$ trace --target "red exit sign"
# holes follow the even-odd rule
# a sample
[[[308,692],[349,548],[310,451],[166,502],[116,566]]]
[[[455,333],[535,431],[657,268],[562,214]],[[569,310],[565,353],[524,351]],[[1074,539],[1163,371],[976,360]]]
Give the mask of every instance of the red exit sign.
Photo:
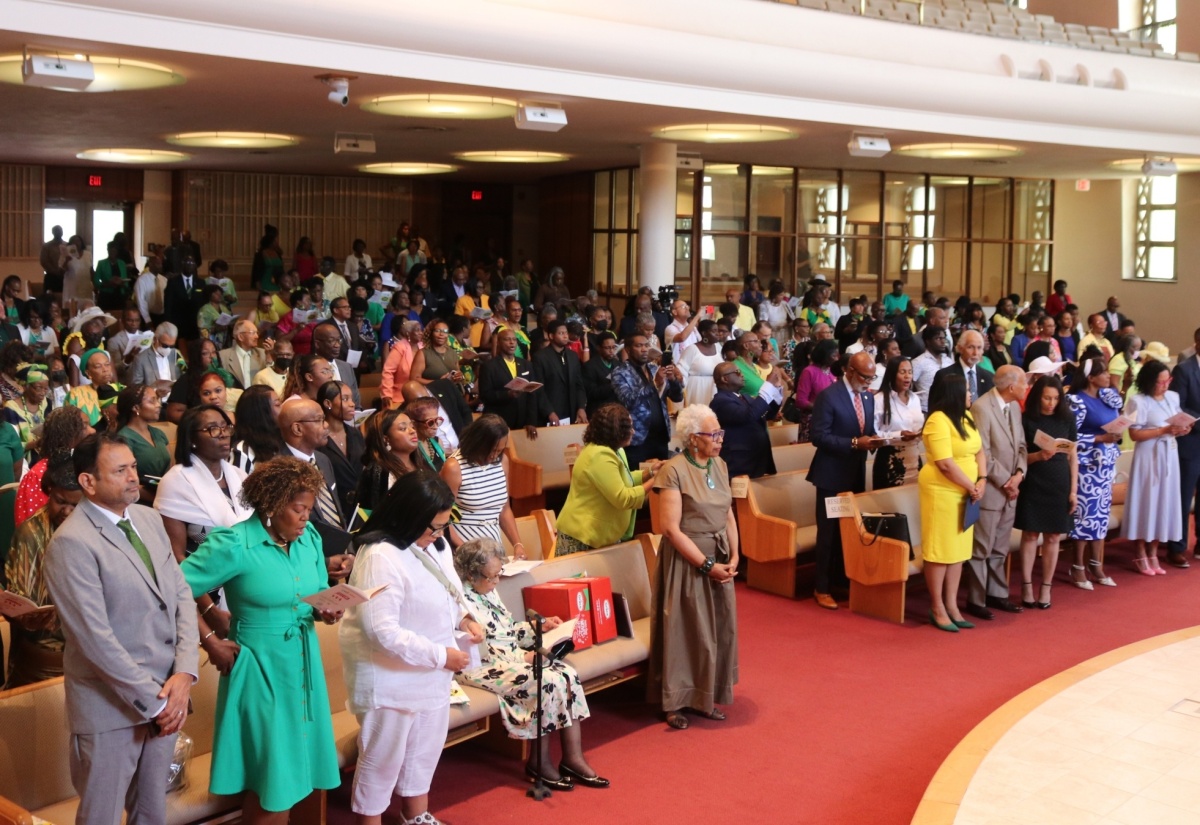
[[[89,175],[87,183],[89,187],[93,187],[94,188],[103,186],[102,175]]]
[[[471,201],[483,201],[483,190],[471,190]]]

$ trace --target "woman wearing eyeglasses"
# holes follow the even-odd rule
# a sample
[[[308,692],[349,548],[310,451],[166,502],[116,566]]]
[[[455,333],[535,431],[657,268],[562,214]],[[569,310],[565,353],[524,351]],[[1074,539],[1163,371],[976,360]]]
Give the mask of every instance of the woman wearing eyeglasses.
[[[403,409],[415,425],[418,438],[417,449],[413,457],[418,468],[438,473],[446,462],[447,454],[438,437],[438,431],[446,421],[439,415],[439,401],[433,397],[419,397],[407,403]]]
[[[663,542],[659,551],[652,621],[647,700],[662,707],[669,727],[685,730],[689,725],[685,710],[718,722],[727,718],[715,705],[733,702],[733,686],[738,680],[736,605],[733,584],[739,560],[737,528],[733,513],[728,473],[725,463],[719,458],[723,437],[717,417],[709,407],[697,404],[684,408],[676,419],[675,439],[683,449],[660,468],[653,489],[660,499]]]
[[[409,416],[399,407],[375,414],[367,422],[363,462],[364,466],[357,487],[357,504],[371,513],[381,505],[388,492],[399,479],[417,469],[416,456],[418,441],[418,432]]]
[[[456,497],[460,515],[451,532],[451,542],[456,546],[469,539],[487,537],[500,543],[502,531],[513,545],[515,558],[526,559],[526,549],[521,541],[509,500],[507,483],[508,460],[505,454],[509,436],[509,428],[502,418],[493,414],[485,414],[467,426],[461,434],[459,449],[448,458],[440,474]]]
[[[349,582],[360,589],[387,587],[365,603],[349,608],[339,632],[349,709],[359,719],[358,756],[350,802],[360,825],[379,825],[396,792],[399,796],[404,825],[439,825],[429,810],[428,790],[447,735],[452,674],[468,666],[470,658],[456,643],[456,633],[462,631],[473,645],[483,640],[484,632],[467,609],[462,587],[443,537],[450,524],[454,496],[446,483],[432,473],[416,472],[401,477],[358,535],[360,549]]]
[[[563,555],[612,545],[632,538],[636,513],[643,505],[660,462],[652,461],[648,473],[629,466],[623,449],[629,445],[633,431],[632,419],[627,409],[618,403],[608,403],[596,410],[583,435],[584,445],[573,468],[568,496],[557,520],[558,533],[556,555]]]
[[[240,495],[247,474],[229,462],[232,427],[225,412],[214,405],[203,405],[186,411],[178,429],[174,466],[166,472],[159,483],[154,505],[162,517],[176,560],[181,562],[194,551],[216,527],[229,527],[251,515],[253,511],[241,502]],[[201,638],[211,630],[223,639],[229,632],[230,614],[217,603],[218,588],[214,588],[212,593],[199,599]],[[228,650],[217,649],[209,655],[218,668],[231,666]]]

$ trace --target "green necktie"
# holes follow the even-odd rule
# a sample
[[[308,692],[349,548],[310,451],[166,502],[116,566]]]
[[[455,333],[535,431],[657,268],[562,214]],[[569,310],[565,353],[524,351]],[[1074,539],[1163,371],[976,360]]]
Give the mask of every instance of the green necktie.
[[[156,585],[158,583],[152,560],[148,550],[134,529],[131,523],[128,519],[122,519],[117,524],[129,541],[145,565]]]

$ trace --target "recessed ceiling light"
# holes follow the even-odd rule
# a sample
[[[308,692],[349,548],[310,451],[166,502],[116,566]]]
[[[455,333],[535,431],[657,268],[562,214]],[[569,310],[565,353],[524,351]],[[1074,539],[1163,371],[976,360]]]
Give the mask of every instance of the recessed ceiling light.
[[[191,159],[189,154],[170,150],[127,148],[105,148],[101,149],[91,149],[78,153],[76,157],[84,160],[119,163],[155,164],[179,162]]]
[[[147,62],[114,57],[92,56],[88,58],[94,67],[95,79],[85,90],[63,89],[67,91],[102,92],[125,91],[165,87],[182,84],[187,80],[184,76],[162,66]],[[22,74],[23,55],[0,55],[0,82],[24,85]]]
[[[1024,149],[1009,145],[986,143],[923,143],[906,145],[894,150],[892,154],[929,159],[947,159],[970,160],[1016,157],[1024,154]]]
[[[363,165],[358,167],[360,171],[374,174],[397,175],[403,176],[441,174],[457,171],[457,167],[449,164],[417,162],[384,162]]]
[[[966,186],[972,182],[976,186],[992,186],[999,185],[1005,182],[1004,179],[999,178],[979,177],[970,178],[965,176],[932,176],[930,179],[930,186]]]
[[[517,106],[516,101],[502,98],[470,95],[436,94],[407,94],[376,97],[360,107],[367,111],[390,116],[463,119],[496,119],[514,116]]]
[[[652,133],[654,137],[678,141],[716,143],[760,142],[793,139],[799,135],[796,131],[784,127],[752,124],[692,124],[664,127],[656,130]]]
[[[753,177],[791,177],[793,172],[792,167],[761,166],[755,164],[752,169]],[[705,164],[704,169],[704,174],[722,176],[739,175],[744,165],[734,164],[719,164]]]
[[[1145,157],[1118,160],[1110,163],[1110,167],[1119,171],[1142,174],[1142,168],[1146,161]],[[1179,173],[1200,171],[1200,158],[1181,158],[1172,156],[1171,159],[1175,164]]]
[[[511,163],[549,163],[567,160],[569,156],[565,154],[556,152],[516,150],[498,150],[496,151],[473,151],[456,153],[456,157],[462,160],[476,162]]]
[[[170,135],[166,137],[167,142],[178,145],[193,147],[218,148],[274,148],[292,146],[298,144],[298,138],[284,134],[226,131],[217,131],[213,132],[193,132]]]

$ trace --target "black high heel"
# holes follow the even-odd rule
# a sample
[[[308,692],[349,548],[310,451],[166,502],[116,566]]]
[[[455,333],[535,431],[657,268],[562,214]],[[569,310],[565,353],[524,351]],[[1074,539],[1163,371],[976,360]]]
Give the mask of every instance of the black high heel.
[[[1025,608],[1030,609],[1041,606],[1037,602],[1033,601],[1026,601],[1022,599],[1022,604]],[[1023,582],[1023,587],[1028,586],[1032,588],[1033,584],[1032,582]]]
[[[569,778],[582,785],[593,788],[607,788],[610,784],[609,780],[598,775],[589,777],[584,775],[573,769],[564,762],[559,764],[559,771],[565,778]]]
[[[564,791],[570,791],[574,789],[574,785],[571,779],[565,776],[557,780],[542,776],[541,781],[545,786],[553,790]],[[525,772],[530,782],[537,782],[537,772],[527,764],[525,767]]]
[[[1040,601],[1036,603],[1036,608],[1043,610],[1049,609],[1053,606],[1050,601],[1042,602]],[[1043,584],[1042,587],[1048,591],[1052,588],[1052,584]]]

